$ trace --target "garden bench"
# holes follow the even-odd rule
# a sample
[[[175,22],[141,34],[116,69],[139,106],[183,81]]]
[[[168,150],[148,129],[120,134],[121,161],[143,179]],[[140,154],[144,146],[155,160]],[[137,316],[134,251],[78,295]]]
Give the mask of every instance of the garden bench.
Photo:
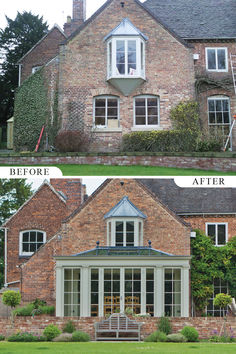
[[[108,319],[98,322],[94,324],[95,328],[95,340],[140,340],[140,334],[142,323],[139,323],[133,320],[130,320],[126,315],[122,314],[112,314]],[[124,336],[128,334],[132,334],[132,336]],[[105,334],[109,334],[112,336],[105,336]]]

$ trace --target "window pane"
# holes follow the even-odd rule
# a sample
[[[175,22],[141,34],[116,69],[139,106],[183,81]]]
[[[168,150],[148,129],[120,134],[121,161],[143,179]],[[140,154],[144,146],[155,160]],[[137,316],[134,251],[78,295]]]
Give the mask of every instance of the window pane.
[[[117,40],[119,41],[116,41],[116,58],[116,62],[118,74],[125,74],[125,41],[121,40]]]
[[[105,101],[106,103],[105,99],[96,99],[95,102],[96,107],[105,107]]]
[[[138,106],[137,108],[136,106],[136,116],[145,116],[145,107]]]
[[[29,243],[23,243],[22,246],[22,251],[25,252],[30,252],[29,249]]]
[[[166,269],[165,272],[165,280],[172,280],[172,269]]]
[[[107,101],[108,107],[117,107],[118,105],[118,100],[116,99],[108,99]]]
[[[223,116],[222,112],[217,112],[216,115],[216,123],[221,124],[222,124],[223,120]]]
[[[216,100],[216,111],[221,112],[222,110],[222,101],[220,100]]]
[[[36,244],[34,243],[35,244],[30,244],[30,252],[35,252],[36,250]]]
[[[30,233],[30,242],[36,242],[36,232],[32,231]]]
[[[43,242],[43,233],[39,232],[37,234],[37,242]]]
[[[145,107],[145,99],[143,98],[135,98],[135,105],[137,106],[141,106]]]
[[[71,280],[72,278],[72,270],[70,269],[65,269],[64,274],[64,279],[67,280]]]
[[[91,272],[91,280],[98,280],[99,270],[97,269],[92,269]]]
[[[215,245],[215,238],[216,232],[215,225],[207,225],[207,235],[210,236],[210,237],[212,240]]]
[[[70,281],[65,281],[64,284],[64,291],[67,292],[71,292],[72,290],[72,282]]]
[[[151,116],[156,116],[157,118],[158,111],[156,106],[154,107],[155,106],[151,107],[148,107],[148,115]]]
[[[30,233],[26,232],[24,233],[23,234],[23,242],[28,242],[29,240],[29,234]]]
[[[147,294],[146,297],[146,303],[149,304],[154,304],[154,298],[153,294]]]
[[[133,271],[134,275],[134,279],[137,280],[141,280],[141,270],[139,269],[134,269]]]
[[[221,224],[223,225],[218,225],[218,245],[224,245],[226,242],[226,229],[225,225]]]
[[[223,70],[226,69],[226,56],[225,49],[219,49],[217,50],[218,60],[218,68],[219,70]]]
[[[136,52],[136,41],[134,40],[129,40],[128,43],[128,51],[131,51]]]
[[[110,117],[114,118],[113,119],[118,117],[118,115],[117,108],[108,108],[108,119]]]
[[[209,123],[211,124],[215,124],[216,122],[216,120],[215,113],[209,113]]]
[[[118,40],[117,42],[116,40],[117,52],[124,52],[125,50],[125,44],[124,40]]]
[[[215,110],[215,101],[213,100],[208,100],[208,110],[214,112]]]
[[[146,116],[137,116],[136,119],[136,125],[145,125],[146,124],[145,117]]]
[[[208,49],[207,52],[208,56],[207,54],[208,60],[208,69],[212,70],[216,69],[216,60],[215,49]]]
[[[126,269],[125,272],[125,279],[127,280],[132,279],[132,269]]]
[[[148,125],[157,125],[158,124],[158,120],[157,116],[148,116]]]
[[[104,279],[106,280],[110,280],[111,278],[111,269],[105,269],[104,272]]]
[[[95,117],[95,125],[100,125],[104,126],[105,124],[105,117]]]
[[[229,117],[229,113],[228,112],[224,112],[223,115],[223,122],[224,124],[228,124],[230,122]]]
[[[147,281],[147,285],[146,290],[148,292],[153,292],[154,290],[154,281]]]
[[[228,113],[229,109],[229,100],[227,99],[223,100],[222,101],[223,107],[223,111],[227,111]]]
[[[105,117],[105,107],[103,108],[97,108],[95,109],[95,113],[96,117]]]

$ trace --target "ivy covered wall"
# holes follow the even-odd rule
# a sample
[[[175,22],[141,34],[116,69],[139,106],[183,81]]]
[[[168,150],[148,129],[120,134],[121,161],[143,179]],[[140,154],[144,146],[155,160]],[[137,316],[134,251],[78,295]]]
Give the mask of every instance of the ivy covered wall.
[[[17,89],[15,97],[14,128],[14,151],[34,151],[39,138],[42,127],[45,124],[45,129],[40,146],[40,150],[49,149],[49,145],[53,145],[55,137],[59,128],[59,123],[57,115],[58,94],[57,93],[57,71],[54,66],[50,67],[45,67],[41,69],[24,81],[21,86]]]

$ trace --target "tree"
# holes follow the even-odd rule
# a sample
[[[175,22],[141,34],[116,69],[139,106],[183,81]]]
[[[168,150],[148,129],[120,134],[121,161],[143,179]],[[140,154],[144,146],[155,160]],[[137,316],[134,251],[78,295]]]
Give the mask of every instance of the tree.
[[[0,179],[0,226],[13,214],[18,210],[21,205],[32,195],[31,184],[28,184],[25,179]],[[3,285],[4,281],[4,232],[0,229],[0,290]]]
[[[21,296],[19,291],[17,292],[15,291],[9,290],[5,292],[4,291],[2,298],[3,304],[7,305],[5,306],[10,306],[11,308],[12,309],[19,305],[20,305],[21,301]]]
[[[48,32],[48,26],[46,22],[43,22],[43,18],[32,14],[31,12],[23,12],[22,14],[18,12],[14,21],[6,16],[7,21],[7,25],[5,29],[0,29],[0,53],[2,53],[4,58],[0,74],[0,124],[2,124],[13,115],[14,95],[14,91],[18,85],[18,69],[17,62]]]

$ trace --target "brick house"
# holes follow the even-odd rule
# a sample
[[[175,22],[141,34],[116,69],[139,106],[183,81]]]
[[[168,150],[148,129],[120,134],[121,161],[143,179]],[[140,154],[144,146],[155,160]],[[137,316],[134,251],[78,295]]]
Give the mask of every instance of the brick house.
[[[20,288],[24,302],[30,302],[37,298],[45,299],[49,304],[56,305],[56,315],[61,317],[74,316],[88,317],[93,316],[101,316],[119,309],[132,308],[135,313],[149,313],[153,316],[160,316],[164,313],[177,317],[188,317],[190,313],[189,273],[191,256],[190,251],[190,237],[194,237],[193,229],[197,227],[210,236],[217,247],[221,246],[236,234],[236,220],[235,189],[226,188],[202,189],[190,189],[177,187],[172,179],[149,179],[145,180],[125,179],[108,179],[90,196],[83,202],[85,190],[80,180],[54,179],[51,183],[45,182],[39,189],[5,224],[5,237],[7,241],[5,286]],[[227,290],[227,284],[215,282],[215,294]],[[214,308],[211,300],[208,310],[209,314],[218,315],[222,312]]]
[[[79,130],[84,132],[90,139],[89,151],[115,151],[119,150],[123,135],[133,131],[166,130],[171,129],[170,109],[183,100],[195,99],[199,102],[202,128],[213,131],[219,128],[226,135],[229,131],[232,116],[236,110],[236,101],[230,66],[230,55],[236,53],[236,31],[234,11],[235,5],[233,0],[223,2],[219,0],[206,1],[160,0],[148,0],[142,3],[137,0],[122,1],[118,0],[109,0],[85,22],[86,0],[73,0],[73,18],[68,17],[64,29],[67,38],[62,41],[55,60],[46,64],[45,73],[49,83],[49,101],[53,91],[58,90],[58,110],[60,118],[60,130]],[[32,65],[27,63],[28,55],[35,56],[37,47],[24,57],[22,68],[22,81],[25,77],[24,73],[30,73]],[[233,149],[236,145],[235,128],[230,144]],[[59,80],[51,79],[51,71]]]

